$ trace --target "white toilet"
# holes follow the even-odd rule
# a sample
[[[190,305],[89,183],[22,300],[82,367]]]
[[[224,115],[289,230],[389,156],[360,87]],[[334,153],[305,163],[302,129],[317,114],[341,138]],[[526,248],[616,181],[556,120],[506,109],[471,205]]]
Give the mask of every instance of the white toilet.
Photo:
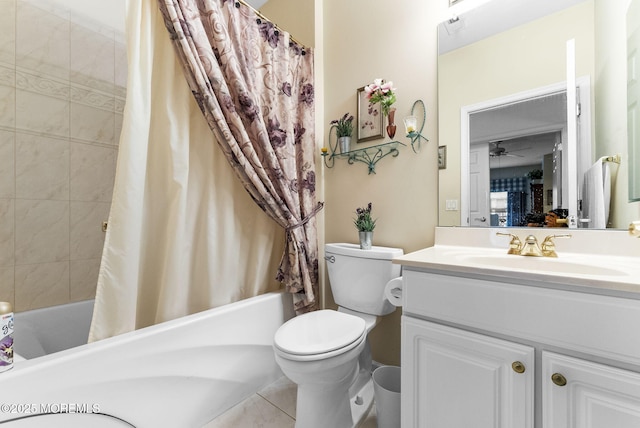
[[[286,376],[298,385],[296,419],[296,428],[350,428],[358,425],[370,410],[373,400],[373,388],[371,380],[371,356],[367,335],[377,323],[380,316],[389,314],[396,309],[385,297],[384,288],[388,281],[400,276],[401,268],[390,260],[403,254],[403,249],[373,246],[371,250],[362,250],[356,244],[337,243],[324,245],[329,275],[329,279],[335,302],[339,305],[338,311],[322,310],[301,315],[290,320],[280,327],[274,337],[275,359]]]

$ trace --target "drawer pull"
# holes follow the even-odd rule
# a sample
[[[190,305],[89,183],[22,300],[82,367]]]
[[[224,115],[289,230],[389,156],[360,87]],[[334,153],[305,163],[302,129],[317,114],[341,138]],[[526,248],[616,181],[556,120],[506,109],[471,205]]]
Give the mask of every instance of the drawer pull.
[[[558,373],[554,373],[551,377],[551,379],[554,384],[558,386],[564,386],[567,384],[567,380],[566,379],[562,374]]]
[[[525,366],[522,362],[518,361],[516,361],[512,363],[512,369],[517,373],[521,374],[525,372],[526,370]]]

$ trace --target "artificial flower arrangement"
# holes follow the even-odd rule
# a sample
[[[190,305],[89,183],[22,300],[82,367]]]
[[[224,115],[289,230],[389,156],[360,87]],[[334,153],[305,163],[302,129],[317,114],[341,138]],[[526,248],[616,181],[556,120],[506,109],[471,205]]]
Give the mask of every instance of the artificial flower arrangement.
[[[339,119],[333,120],[330,123],[330,125],[334,125],[336,127],[337,137],[351,137],[353,132],[353,122],[354,116],[348,114],[350,113],[345,113],[343,117]]]
[[[356,219],[354,219],[354,224],[359,232],[372,232],[376,225],[376,221],[371,216],[372,207],[372,203],[370,201],[367,206],[363,208],[356,208]]]
[[[388,116],[391,107],[396,101],[396,96],[394,92],[397,89],[393,87],[393,81],[386,82],[382,79],[374,79],[373,83],[364,87],[365,94],[370,103],[373,104],[380,103],[382,111],[385,116]]]

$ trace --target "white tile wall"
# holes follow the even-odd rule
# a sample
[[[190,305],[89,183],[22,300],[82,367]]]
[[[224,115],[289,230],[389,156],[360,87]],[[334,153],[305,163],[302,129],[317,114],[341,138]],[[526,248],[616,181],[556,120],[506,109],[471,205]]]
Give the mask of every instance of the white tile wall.
[[[17,0],[16,31],[16,66],[38,72],[45,75],[69,81],[70,65],[70,21],[62,16],[55,15],[24,2]]]
[[[49,138],[44,136],[16,133],[15,170],[15,190],[16,198],[35,199],[69,200],[69,174],[70,158],[69,141]]]
[[[0,0],[0,147],[0,299],[12,302],[16,311],[20,311],[94,298],[104,236],[101,223],[107,220],[112,194],[119,135],[122,126],[127,76],[126,51],[122,36],[109,29],[77,24],[77,13],[42,10],[37,3],[20,0]]]
[[[2,10],[2,14],[0,14],[0,62],[4,63],[15,64],[16,11],[16,4],[15,0],[0,0],[0,10]]]
[[[14,159],[15,147],[15,133],[2,130],[0,130],[0,198],[11,198],[15,197],[15,163]],[[0,111],[0,118],[2,113]]]

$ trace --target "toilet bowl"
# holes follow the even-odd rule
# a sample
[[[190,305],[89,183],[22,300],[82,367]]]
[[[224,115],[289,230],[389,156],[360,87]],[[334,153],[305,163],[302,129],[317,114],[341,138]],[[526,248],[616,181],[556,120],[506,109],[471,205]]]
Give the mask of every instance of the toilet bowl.
[[[321,310],[301,315],[288,321],[279,328],[274,337],[274,351],[276,361],[286,376],[298,385],[296,416],[296,428],[350,428],[358,425],[370,410],[373,400],[373,389],[371,381],[371,355],[367,335],[376,325],[380,316],[391,313],[395,308],[384,298],[384,287],[388,281],[400,275],[400,266],[391,264],[391,259],[404,253],[400,248],[374,247],[370,250],[362,250],[355,244],[326,244],[325,249],[330,282],[336,303],[340,305],[338,310]]]

